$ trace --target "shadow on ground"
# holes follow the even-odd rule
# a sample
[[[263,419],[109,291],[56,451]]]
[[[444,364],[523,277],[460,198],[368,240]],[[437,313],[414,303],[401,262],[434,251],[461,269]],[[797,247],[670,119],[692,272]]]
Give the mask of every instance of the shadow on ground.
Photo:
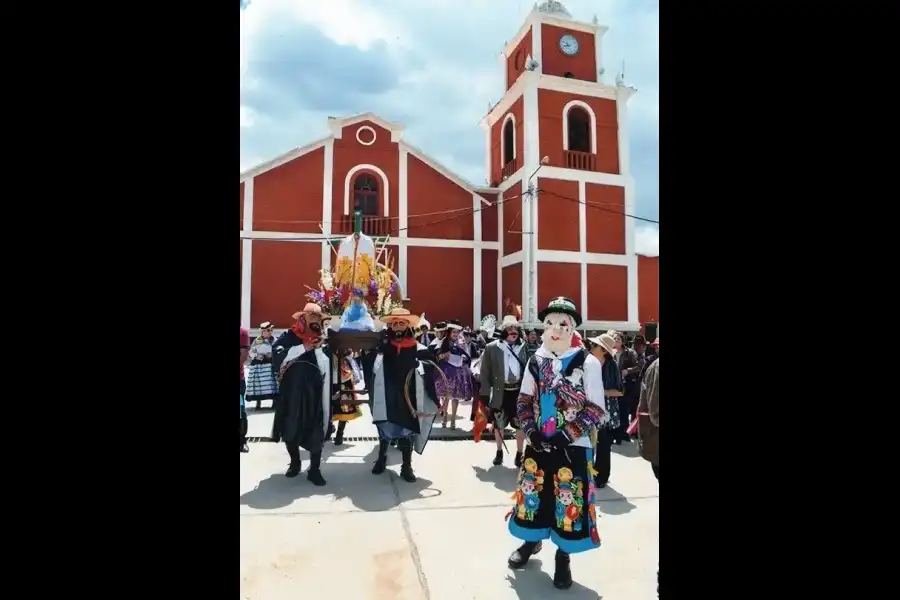
[[[518,469],[511,464],[505,465],[493,466],[487,469],[477,466],[472,467],[476,476],[480,481],[490,483],[496,488],[502,491],[512,494],[516,488],[516,480],[518,473]]]
[[[508,582],[520,600],[543,600],[556,597],[563,598],[567,600],[598,600],[602,598],[596,591],[577,583],[577,572],[573,572],[574,583],[568,590],[558,590],[553,587],[552,576],[541,569],[541,560],[534,556],[525,568],[509,572],[506,577]],[[547,560],[553,563],[553,555],[549,554]]]
[[[597,500],[597,509],[602,513],[608,515],[618,515],[625,514],[636,508],[624,495],[617,491],[608,484],[606,487],[596,490]]]
[[[390,468],[400,464],[402,460],[400,452],[393,448],[388,452],[387,471],[379,475],[372,474],[371,470],[377,456],[377,446],[364,457],[364,464],[329,463],[328,458],[334,451],[334,445],[329,443],[323,448],[322,474],[328,484],[318,488],[307,480],[309,454],[301,450],[302,471],[298,477],[286,478],[283,472],[275,473],[260,481],[256,487],[240,496],[240,504],[258,510],[271,510],[287,507],[297,500],[314,496],[334,496],[335,500],[346,498],[360,511],[388,511],[409,500],[439,496],[443,492],[432,488],[432,481],[418,476],[416,482],[408,483]],[[339,449],[344,450],[354,448],[353,443],[345,442]],[[414,470],[417,455],[413,453],[413,464]],[[285,471],[289,462],[285,456]]]

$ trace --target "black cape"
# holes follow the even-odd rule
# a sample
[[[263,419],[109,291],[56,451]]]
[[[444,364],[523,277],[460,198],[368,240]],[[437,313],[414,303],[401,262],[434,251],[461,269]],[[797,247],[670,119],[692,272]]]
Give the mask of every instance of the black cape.
[[[303,343],[292,331],[288,330],[280,336],[273,345],[273,366],[277,377],[282,368],[285,367],[279,386],[279,395],[276,402],[271,439],[276,442],[283,441],[287,444],[301,447],[312,453],[321,451],[325,438],[324,424],[326,419],[324,412],[322,395],[323,377],[318,364],[315,350],[308,351],[286,364],[285,360],[289,349]]]
[[[418,366],[420,359],[434,362],[436,358],[432,350],[414,347],[398,349],[386,341],[377,351],[368,353],[362,357],[362,365],[366,382],[366,389],[374,390],[374,363],[377,355],[382,353],[385,393],[386,421],[405,428],[416,434],[420,434],[420,425],[417,417],[411,413],[404,396],[407,375]],[[424,381],[426,393],[437,401],[434,367],[429,364],[424,364]],[[409,390],[410,401],[418,411],[418,404],[414,380],[410,377]]]

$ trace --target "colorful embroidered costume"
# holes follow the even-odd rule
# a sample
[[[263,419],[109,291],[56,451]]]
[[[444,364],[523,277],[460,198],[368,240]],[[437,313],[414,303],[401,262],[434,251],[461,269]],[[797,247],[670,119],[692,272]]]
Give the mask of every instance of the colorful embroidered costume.
[[[598,364],[585,361],[587,354],[573,330],[582,320],[570,298],[557,298],[538,315],[544,325],[543,344],[527,362],[517,405],[517,418],[528,441],[515,495],[515,505],[507,515],[509,533],[525,542],[509,559],[509,567],[516,568],[523,566],[533,554],[540,551],[542,540],[550,539],[557,547],[554,586],[567,589],[572,583],[568,554],[588,551],[599,547],[601,543],[598,529],[592,459],[595,431],[605,420],[602,374]]]

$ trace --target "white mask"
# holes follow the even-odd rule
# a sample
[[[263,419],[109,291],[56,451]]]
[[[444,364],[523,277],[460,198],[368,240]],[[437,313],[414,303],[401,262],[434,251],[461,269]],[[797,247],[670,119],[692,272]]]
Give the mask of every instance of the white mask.
[[[574,328],[574,321],[570,315],[563,313],[548,313],[543,321],[542,345],[545,349],[553,354],[560,355],[564,353],[571,347]]]

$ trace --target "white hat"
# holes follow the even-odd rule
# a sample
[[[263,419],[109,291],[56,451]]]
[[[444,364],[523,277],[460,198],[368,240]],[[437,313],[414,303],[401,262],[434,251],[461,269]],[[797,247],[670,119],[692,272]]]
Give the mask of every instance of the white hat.
[[[508,315],[504,316],[499,329],[506,329],[512,327],[518,327],[519,323],[514,315]]]
[[[615,348],[615,339],[612,335],[605,333],[598,336],[586,338],[588,341],[592,343],[600,346],[606,350],[611,356],[615,356],[616,351]]]

